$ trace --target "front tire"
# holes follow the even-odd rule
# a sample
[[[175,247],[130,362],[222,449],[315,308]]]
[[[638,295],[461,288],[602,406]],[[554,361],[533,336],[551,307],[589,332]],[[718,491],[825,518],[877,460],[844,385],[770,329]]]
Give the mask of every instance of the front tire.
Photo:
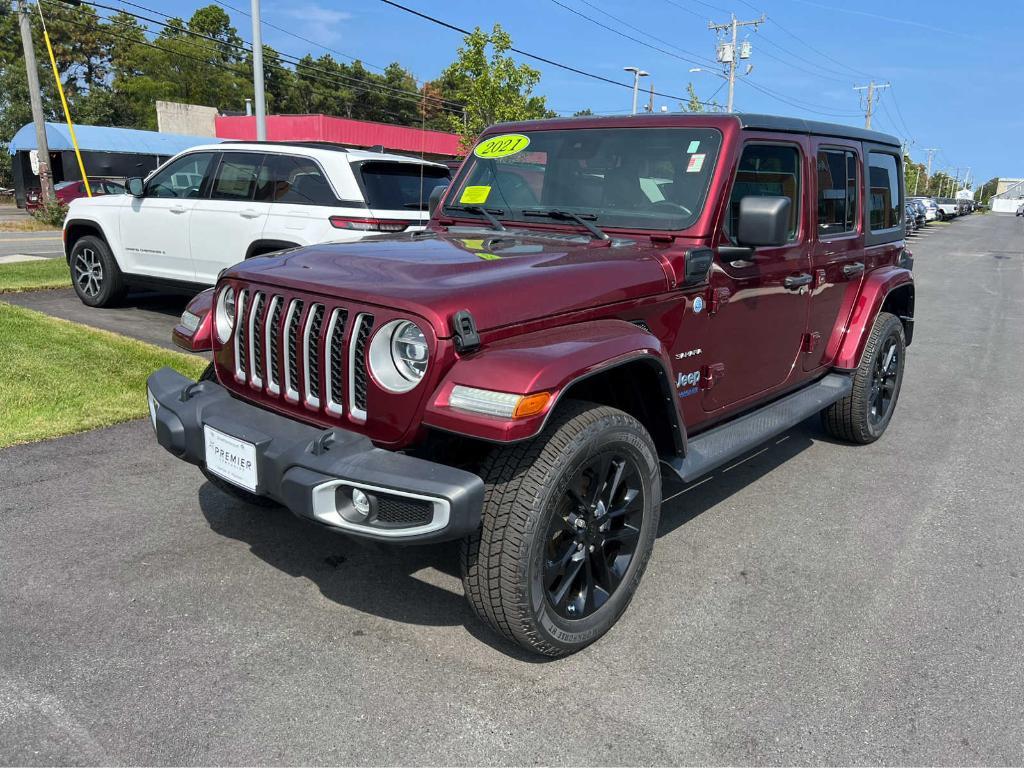
[[[111,306],[123,298],[127,291],[127,287],[117,263],[108,245],[100,238],[90,235],[81,238],[75,242],[70,253],[69,266],[74,290],[83,303],[91,307],[102,307]]]
[[[900,393],[904,369],[906,344],[903,323],[893,314],[881,312],[876,319],[854,378],[851,394],[822,411],[822,421],[827,432],[834,437],[858,444],[868,444],[880,438],[891,420]]]
[[[556,657],[576,652],[604,635],[625,611],[637,587],[651,553],[658,526],[661,488],[658,456],[649,434],[636,419],[614,408],[572,401],[561,407],[541,436],[527,443],[494,449],[480,470],[487,486],[481,528],[463,542],[461,559],[466,595],[477,615],[497,631],[532,652]]]

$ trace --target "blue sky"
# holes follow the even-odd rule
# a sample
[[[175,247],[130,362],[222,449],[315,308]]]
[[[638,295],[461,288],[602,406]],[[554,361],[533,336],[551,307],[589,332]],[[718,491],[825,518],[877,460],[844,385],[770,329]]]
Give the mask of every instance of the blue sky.
[[[730,10],[743,20],[767,14],[768,23],[744,35],[753,45],[753,72],[735,87],[737,110],[789,115],[860,125],[864,124],[856,86],[873,78],[894,86],[882,92],[872,126],[910,141],[912,157],[924,161],[926,147],[938,148],[932,169],[972,168],[971,177],[982,182],[994,176],[1024,177],[1024,108],[1021,97],[1024,86],[1024,0],[988,0],[982,3],[947,0],[650,0],[628,3],[605,0],[520,0],[504,3],[457,0],[400,0],[405,5],[466,28],[502,23],[517,47],[615,80],[628,80],[621,67],[634,64],[650,72],[657,91],[682,96],[692,80],[700,97],[725,103],[726,90],[714,64],[715,35],[707,29],[707,21],[728,21]],[[262,0],[263,20],[374,66],[398,60],[422,80],[433,79],[453,58],[461,36],[374,0]],[[569,112],[586,107],[600,113],[629,111],[631,92],[531,61],[543,74],[538,92],[547,97],[550,108]],[[275,29],[265,28],[263,41],[288,54],[326,52]],[[149,7],[185,16],[205,3],[194,0],[148,0]],[[229,10],[243,38],[252,38],[249,17]],[[574,14],[566,6],[646,43],[629,40]],[[678,109],[678,100],[656,97],[656,108]],[[226,4],[248,11],[249,0],[225,0]],[[690,73],[696,65],[708,71]]]

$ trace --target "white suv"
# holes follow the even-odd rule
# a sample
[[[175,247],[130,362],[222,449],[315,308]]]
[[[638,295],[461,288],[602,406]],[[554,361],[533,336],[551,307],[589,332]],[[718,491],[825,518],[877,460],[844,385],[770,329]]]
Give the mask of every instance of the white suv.
[[[292,247],[332,241],[350,242],[377,233],[419,229],[427,222],[430,191],[449,182],[450,172],[446,166],[408,157],[314,143],[225,143],[191,148],[165,163],[144,179],[128,179],[128,194],[72,200],[64,226],[64,243],[75,291],[86,305],[103,306],[118,300],[131,285],[151,285],[194,292],[214,284],[221,270],[244,259]]]

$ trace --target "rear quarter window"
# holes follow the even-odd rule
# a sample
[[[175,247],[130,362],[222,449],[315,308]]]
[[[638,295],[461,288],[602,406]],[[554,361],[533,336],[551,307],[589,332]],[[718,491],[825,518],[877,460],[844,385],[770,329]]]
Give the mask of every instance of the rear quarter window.
[[[869,224],[871,232],[878,232],[901,226],[903,219],[900,198],[900,179],[896,156],[888,153],[870,152],[868,167],[868,198]]]
[[[368,161],[359,164],[356,173],[361,182],[366,198],[367,206],[374,209],[397,210],[426,210],[431,191],[436,187],[449,183],[451,173],[447,168],[408,163],[381,161]]]

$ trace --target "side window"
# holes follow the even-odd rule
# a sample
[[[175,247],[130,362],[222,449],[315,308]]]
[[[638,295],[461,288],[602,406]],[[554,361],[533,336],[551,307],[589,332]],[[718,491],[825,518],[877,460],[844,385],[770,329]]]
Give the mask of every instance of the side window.
[[[314,161],[301,157],[281,155],[268,155],[259,172],[256,182],[256,201],[325,206],[337,206],[339,202],[320,168]]]
[[[194,153],[183,156],[172,162],[151,178],[146,187],[145,196],[163,198],[199,198],[204,178],[209,168],[213,157],[213,153]]]
[[[902,222],[902,212],[900,208],[900,182],[896,156],[890,154],[870,152],[868,171],[869,223],[871,231],[875,232],[900,226]]]
[[[220,200],[251,201],[257,185],[257,176],[263,160],[263,156],[257,153],[247,153],[225,152],[222,157],[211,191],[211,198]]]
[[[790,214],[789,239],[795,239],[798,228],[801,205],[800,176],[800,151],[794,146],[752,144],[745,147],[740,162],[730,199],[726,230],[730,238],[734,240],[738,225],[740,202],[746,196],[785,196],[791,200]]]
[[[835,150],[820,150],[817,159],[818,197],[818,224],[819,236],[830,236],[853,232],[857,229],[858,186],[857,181],[857,155],[851,151]]]

